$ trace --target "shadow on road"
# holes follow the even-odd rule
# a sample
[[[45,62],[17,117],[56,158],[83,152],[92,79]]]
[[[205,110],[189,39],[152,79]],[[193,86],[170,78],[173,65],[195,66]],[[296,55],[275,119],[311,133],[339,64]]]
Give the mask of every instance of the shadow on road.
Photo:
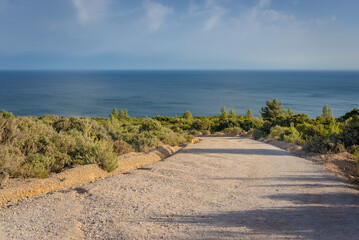
[[[273,234],[277,234],[291,238],[320,239],[358,239],[359,226],[358,222],[359,210],[359,195],[347,193],[330,193],[326,194],[288,194],[272,195],[267,197],[274,200],[283,201],[290,201],[299,206],[279,208],[267,208],[251,210],[217,213],[191,216],[189,215],[176,215],[164,216],[151,221],[201,226],[206,226],[217,227],[221,229],[217,232],[211,232],[211,236],[223,236],[223,232],[229,236],[233,235],[237,237],[240,235],[249,237],[260,234],[269,236]],[[238,230],[244,228],[248,229],[242,233]]]
[[[264,155],[269,156],[267,155],[280,156],[291,156],[291,154],[286,152],[282,150],[270,149],[214,149],[193,148],[189,149],[186,149],[180,152],[182,153],[195,154],[233,154],[254,155]]]

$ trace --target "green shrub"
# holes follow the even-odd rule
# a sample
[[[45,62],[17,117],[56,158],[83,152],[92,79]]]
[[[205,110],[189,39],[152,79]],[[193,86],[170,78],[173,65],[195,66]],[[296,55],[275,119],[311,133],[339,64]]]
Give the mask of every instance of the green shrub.
[[[312,140],[314,141],[309,142],[304,146],[303,150],[307,151],[308,152],[312,152],[324,154],[329,153],[336,153],[343,152],[346,150],[342,142],[342,138],[340,134],[334,134],[329,137],[331,138],[323,138],[317,137]]]
[[[253,139],[254,139],[256,140],[261,138],[265,136],[265,133],[262,131],[258,129],[253,129],[252,135]]]
[[[219,121],[217,126],[215,126],[215,131],[222,131],[227,128],[241,127],[241,121],[237,119],[233,118],[227,118]]]
[[[355,145],[359,145],[359,125],[347,125],[343,127],[343,137],[344,145],[348,148],[351,146]]]
[[[349,153],[354,154],[355,152],[359,152],[359,145],[353,145],[349,147],[348,150]]]
[[[289,128],[287,127],[282,127],[277,125],[277,126],[271,128],[270,132],[269,137],[275,140],[279,140],[282,141],[284,140],[284,136],[287,134],[289,134]]]
[[[359,110],[358,108],[354,108],[353,110],[347,113],[343,116],[342,116],[339,118],[337,119],[342,122],[343,122],[349,119],[354,117],[358,117],[359,115]]]
[[[160,131],[162,128],[162,126],[160,122],[156,120],[148,118],[142,122],[142,123],[139,129],[140,132],[147,131]]]
[[[305,141],[301,138],[301,134],[298,131],[294,126],[292,123],[291,127],[286,127],[276,126],[272,128],[271,129],[269,136],[271,138],[276,140],[285,141],[289,143],[295,143],[299,145],[304,145],[305,143]]]
[[[256,129],[256,128],[258,129],[263,127],[263,120],[258,118],[251,118],[249,119],[245,119],[241,124],[241,128],[245,131],[249,131],[251,129]]]
[[[224,129],[222,132],[226,134],[235,135],[239,135],[244,131],[239,127],[231,127]]]
[[[90,164],[97,163],[103,169],[110,172],[114,170],[118,165],[117,158],[113,150],[113,147],[106,141],[99,140],[91,141],[80,138],[78,138],[76,148],[73,154],[74,159],[75,159],[74,163],[81,164]]]
[[[213,124],[214,123],[209,120],[210,119],[205,118],[203,119],[195,119],[192,124],[191,128],[198,131],[210,130],[212,128]]]
[[[228,117],[228,114],[225,106],[222,106],[220,112],[221,112],[220,119],[224,119]]]
[[[201,133],[203,134],[200,134],[206,136],[211,135],[211,132],[208,130],[203,130]]]
[[[322,110],[322,114],[317,117],[317,121],[318,120],[322,122],[330,122],[334,119],[333,114],[332,108],[327,106],[327,104],[325,104]]]

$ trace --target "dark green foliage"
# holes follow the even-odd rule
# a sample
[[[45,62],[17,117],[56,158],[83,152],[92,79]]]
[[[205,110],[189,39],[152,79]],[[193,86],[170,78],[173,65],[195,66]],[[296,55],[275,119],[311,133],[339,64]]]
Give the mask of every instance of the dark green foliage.
[[[241,121],[237,119],[233,118],[225,118],[227,119],[220,120],[215,128],[215,131],[221,131],[227,128],[241,127]]]
[[[214,123],[207,118],[203,118],[201,119],[195,119],[192,124],[192,126],[191,128],[195,130],[200,131],[210,130],[214,124]]]
[[[263,123],[264,123],[262,119],[256,118],[246,118],[241,124],[241,126],[243,130],[248,131],[251,129],[259,129],[263,127]]]
[[[345,115],[338,118],[339,121],[343,122],[349,119],[354,117],[358,117],[359,115],[359,110],[358,108],[354,108],[353,110],[345,114]]]
[[[343,127],[343,133],[344,145],[348,148],[354,145],[359,145],[359,125],[347,125]]]
[[[296,127],[298,124],[311,123],[312,121],[307,114],[293,114],[295,115],[285,116],[280,116],[271,121],[274,123],[272,124],[286,127],[288,127],[292,125],[290,124],[294,124]]]
[[[346,150],[341,140],[341,136],[334,135],[329,138],[319,138],[317,137],[312,140],[314,141],[309,142],[304,146],[303,150],[310,152],[320,153],[324,154],[329,153],[336,153],[343,152]]]
[[[272,120],[284,114],[282,103],[280,102],[275,98],[273,101],[267,100],[266,102],[266,106],[261,108],[261,110],[260,112],[263,118],[268,120]]]
[[[261,138],[265,136],[265,133],[262,131],[258,129],[254,129],[252,133],[252,135],[253,139],[254,139],[256,140]]]

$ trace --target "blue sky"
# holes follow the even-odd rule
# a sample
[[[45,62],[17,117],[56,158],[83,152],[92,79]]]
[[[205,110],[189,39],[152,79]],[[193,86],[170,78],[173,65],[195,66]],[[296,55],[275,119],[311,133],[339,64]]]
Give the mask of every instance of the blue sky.
[[[166,0],[0,0],[0,69],[308,69],[359,70],[359,0]]]

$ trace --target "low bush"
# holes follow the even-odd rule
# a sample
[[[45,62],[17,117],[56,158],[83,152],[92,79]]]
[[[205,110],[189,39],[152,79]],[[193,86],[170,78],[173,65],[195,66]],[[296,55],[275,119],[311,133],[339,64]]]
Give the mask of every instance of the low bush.
[[[271,129],[269,136],[271,138],[275,140],[284,141],[288,142],[289,143],[295,143],[299,145],[304,145],[305,143],[305,141],[301,138],[301,134],[299,132],[294,126],[293,124],[289,127],[284,127],[278,126],[278,125],[272,128]]]
[[[265,136],[265,133],[262,131],[258,129],[253,129],[252,134],[253,139],[257,140]]]
[[[308,152],[312,152],[324,154],[329,153],[337,153],[346,151],[346,150],[339,134],[334,134],[329,138],[321,138],[317,137],[313,139],[313,141],[306,143],[303,149],[304,150]]]
[[[147,131],[160,131],[162,128],[162,126],[160,122],[154,119],[146,118],[142,123],[139,129],[140,132]]]
[[[234,135],[237,136],[235,135],[239,135],[244,131],[239,127],[231,127],[224,129],[222,132],[226,134]]]
[[[354,145],[359,145],[359,125],[345,125],[343,128],[343,135],[344,145],[348,148]]]
[[[114,142],[113,143],[113,150],[116,154],[120,155],[128,153],[133,152],[135,151],[131,145],[127,143],[122,140],[118,140]]]

